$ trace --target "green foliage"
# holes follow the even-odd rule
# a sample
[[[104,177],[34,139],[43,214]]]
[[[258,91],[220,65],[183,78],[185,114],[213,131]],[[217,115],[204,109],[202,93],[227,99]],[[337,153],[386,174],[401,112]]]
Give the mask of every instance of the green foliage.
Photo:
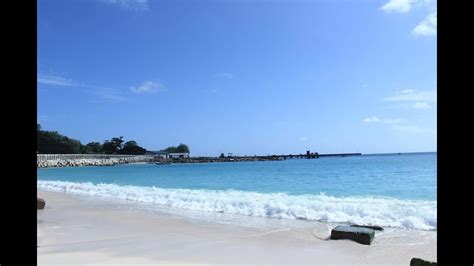
[[[189,153],[190,151],[189,147],[185,144],[182,144],[182,143],[176,147],[175,146],[171,146],[163,150],[169,153]]]
[[[188,153],[190,152],[189,147],[185,144],[180,143],[182,144],[178,145],[177,150],[177,152],[182,153]]]
[[[110,140],[106,140],[102,146],[104,153],[109,154],[119,154],[123,147],[123,143],[124,141],[122,136],[118,137],[115,137]]]
[[[91,142],[83,146],[79,140],[72,139],[62,135],[55,131],[48,131],[42,130],[40,124],[37,124],[37,152],[41,154],[98,154],[102,153],[111,154],[129,154],[138,155],[145,154],[146,150],[138,145],[137,142],[132,140],[125,143],[122,136],[113,138],[110,140],[106,140],[102,145],[98,142]]]
[[[71,139],[62,135],[55,131],[45,131],[41,130],[39,125],[37,125],[37,149],[38,153],[51,154],[74,154],[81,153],[82,149],[82,145],[79,140]]]
[[[138,145],[135,141],[128,141],[123,145],[123,149],[119,152],[122,154],[126,154],[141,155],[146,153],[146,149],[143,148],[139,146]]]
[[[225,158],[225,157],[224,153],[221,153],[220,158]]]
[[[98,154],[103,153],[103,149],[101,144],[98,142],[91,142],[84,146],[83,147],[83,153],[88,154]]]
[[[174,153],[178,151],[176,151],[177,149],[177,147],[173,146],[171,146],[167,148],[163,151],[170,153]]]

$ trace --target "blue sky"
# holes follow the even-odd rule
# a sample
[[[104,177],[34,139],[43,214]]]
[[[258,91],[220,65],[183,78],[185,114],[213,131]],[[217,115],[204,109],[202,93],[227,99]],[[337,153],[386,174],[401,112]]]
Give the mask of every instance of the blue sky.
[[[340,1],[258,1],[238,0],[204,1],[118,0],[40,0],[38,6],[38,121],[44,129],[58,131],[85,144],[91,141],[103,141],[115,136],[123,136],[127,140],[134,140],[151,151],[182,143],[190,145],[192,155],[218,155],[222,152],[244,155],[283,153],[303,153],[308,149],[322,153],[345,152],[370,153],[436,151],[436,27],[437,23],[436,2],[424,0]]]

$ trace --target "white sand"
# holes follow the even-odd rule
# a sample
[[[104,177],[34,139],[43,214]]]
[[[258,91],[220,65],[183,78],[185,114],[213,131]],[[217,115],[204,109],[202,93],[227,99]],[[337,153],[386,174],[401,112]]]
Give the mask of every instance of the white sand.
[[[156,212],[147,212],[127,207],[123,204],[115,204],[103,199],[78,196],[54,192],[38,191],[38,196],[46,200],[46,209],[38,211],[38,265],[135,265],[139,264],[158,265],[234,265],[245,264],[260,265],[279,264],[293,265],[300,264],[323,265],[409,265],[410,258],[417,257],[436,262],[436,232],[430,231],[391,229],[376,233],[376,237],[370,246],[360,244],[346,240],[322,240],[317,237],[325,237],[320,223],[305,222],[305,226],[287,226],[291,221],[266,227],[255,227],[213,223],[186,219]]]

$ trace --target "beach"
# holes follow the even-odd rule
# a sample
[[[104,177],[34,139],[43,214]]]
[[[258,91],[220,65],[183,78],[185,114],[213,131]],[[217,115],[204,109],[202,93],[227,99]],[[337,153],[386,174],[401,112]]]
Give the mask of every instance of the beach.
[[[318,265],[408,265],[412,256],[431,261],[437,261],[437,232],[433,231],[393,228],[389,228],[377,233],[371,245],[363,245],[347,240],[323,240],[328,236],[333,225],[318,222],[238,216],[244,221],[257,221],[267,226],[250,226],[244,222],[240,224],[232,223],[217,223],[210,220],[188,219],[167,213],[145,211],[134,207],[135,203],[40,190],[37,196],[46,200],[45,210],[39,210],[37,216],[38,265],[99,265],[108,264],[131,265],[143,264],[156,265],[240,265],[295,265],[299,264]]]

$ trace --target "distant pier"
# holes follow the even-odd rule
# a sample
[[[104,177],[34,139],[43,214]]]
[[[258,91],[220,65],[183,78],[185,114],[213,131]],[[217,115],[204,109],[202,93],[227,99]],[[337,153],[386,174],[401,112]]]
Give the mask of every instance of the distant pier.
[[[229,155],[231,156],[211,157],[199,157],[179,158],[175,158],[164,161],[176,163],[195,163],[218,162],[231,162],[254,161],[280,161],[290,159],[316,159],[320,157],[336,157],[359,156],[363,154],[359,153],[341,153],[325,154],[321,154],[314,152],[307,151],[306,154],[278,154],[266,155],[242,156],[238,156]],[[161,159],[162,161],[165,159]]]
[[[359,153],[342,153],[324,154],[320,154],[316,152],[314,153],[307,151],[307,153],[305,154],[296,154],[280,155],[276,155],[260,156],[258,157],[268,158],[272,158],[279,157],[285,159],[283,160],[290,159],[294,159],[292,158],[299,159],[313,159],[321,157],[339,157],[356,156],[360,156],[363,154]]]
[[[360,156],[363,154],[359,153],[338,153],[336,154],[321,154],[318,156],[323,157],[338,157],[355,156]]]

